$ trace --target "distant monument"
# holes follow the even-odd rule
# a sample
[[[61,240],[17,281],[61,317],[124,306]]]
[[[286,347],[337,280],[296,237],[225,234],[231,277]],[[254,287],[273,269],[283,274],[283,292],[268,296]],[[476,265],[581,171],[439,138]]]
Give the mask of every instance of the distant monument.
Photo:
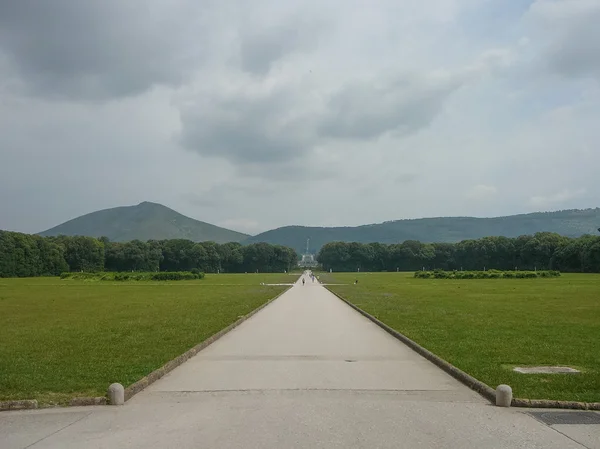
[[[309,252],[309,243],[310,239],[307,239],[306,252],[303,254],[301,259],[298,263],[299,266],[303,268],[312,268],[317,267],[318,263],[315,259],[315,256]]]

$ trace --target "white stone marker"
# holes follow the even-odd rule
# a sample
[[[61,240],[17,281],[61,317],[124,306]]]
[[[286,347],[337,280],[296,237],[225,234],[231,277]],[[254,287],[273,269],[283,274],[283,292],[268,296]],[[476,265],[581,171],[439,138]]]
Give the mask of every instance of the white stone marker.
[[[123,405],[125,401],[124,398],[124,386],[119,383],[114,383],[109,386],[108,390],[109,402],[112,405]]]
[[[575,374],[581,372],[574,368],[569,367],[565,366],[536,366],[534,367],[516,367],[512,370],[523,374]]]
[[[511,405],[513,395],[512,394],[512,390],[510,386],[502,384],[498,386],[496,390],[496,405],[502,407],[510,407]]]

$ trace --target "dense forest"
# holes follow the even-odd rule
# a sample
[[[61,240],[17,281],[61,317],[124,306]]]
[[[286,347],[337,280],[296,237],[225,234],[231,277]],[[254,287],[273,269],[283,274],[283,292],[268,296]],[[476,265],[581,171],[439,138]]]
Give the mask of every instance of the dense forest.
[[[198,243],[183,239],[118,242],[112,242],[106,237],[100,238],[77,236],[44,237],[0,230],[0,277],[19,277],[55,275],[68,271],[82,272],[109,271],[187,271],[195,269],[208,273],[225,272],[279,272],[288,271],[297,264],[298,256],[294,250],[283,246],[260,243],[244,246],[238,243],[219,244],[212,242],[204,242]]]
[[[427,243],[411,240],[398,244],[330,242],[324,245],[316,257],[325,270],[342,271],[407,271],[440,269],[449,270],[483,270],[487,269],[510,270],[558,270],[564,272],[600,272],[600,236],[585,235],[578,238],[570,238],[554,233],[545,232],[513,238],[501,237],[487,237],[455,243]]]

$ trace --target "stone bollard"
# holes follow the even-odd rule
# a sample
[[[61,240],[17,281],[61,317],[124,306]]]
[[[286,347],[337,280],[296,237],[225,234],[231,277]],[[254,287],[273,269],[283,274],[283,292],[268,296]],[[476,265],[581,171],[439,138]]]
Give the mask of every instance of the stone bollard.
[[[512,394],[512,390],[510,386],[502,384],[498,386],[496,390],[496,405],[502,407],[510,407],[511,405],[513,395]]]
[[[119,383],[114,383],[109,386],[108,391],[109,401],[110,405],[123,405],[125,401],[124,396],[124,387]]]

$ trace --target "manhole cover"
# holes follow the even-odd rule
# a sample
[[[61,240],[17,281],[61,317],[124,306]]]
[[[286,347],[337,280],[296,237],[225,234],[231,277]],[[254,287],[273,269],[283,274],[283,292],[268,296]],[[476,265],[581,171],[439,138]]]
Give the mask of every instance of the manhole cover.
[[[536,366],[534,367],[516,367],[512,370],[524,374],[566,374],[579,373],[580,371],[576,369],[570,367],[562,366]]]
[[[566,424],[600,424],[600,414],[593,412],[528,412],[537,419],[549,425]]]

